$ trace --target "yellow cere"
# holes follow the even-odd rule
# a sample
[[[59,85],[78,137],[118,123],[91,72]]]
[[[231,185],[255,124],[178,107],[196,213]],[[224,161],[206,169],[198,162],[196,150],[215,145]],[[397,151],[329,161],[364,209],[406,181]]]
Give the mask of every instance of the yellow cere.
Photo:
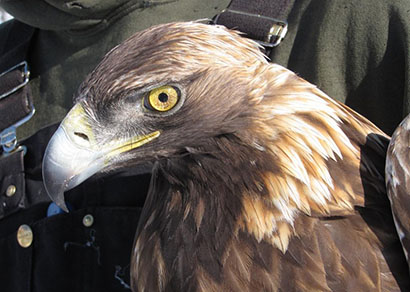
[[[179,98],[179,94],[175,88],[171,86],[162,86],[157,88],[150,91],[148,97],[149,105],[155,110],[162,112],[168,111],[174,107],[177,103]]]
[[[75,140],[77,145],[87,147],[98,148],[98,146],[95,142],[95,138],[91,127],[88,121],[88,118],[84,109],[81,103],[77,103],[70,111],[62,123],[63,128],[65,128],[67,133],[74,134],[74,135],[70,135],[70,138]],[[83,139],[75,139],[75,132],[76,133],[83,133],[87,138],[87,140]]]

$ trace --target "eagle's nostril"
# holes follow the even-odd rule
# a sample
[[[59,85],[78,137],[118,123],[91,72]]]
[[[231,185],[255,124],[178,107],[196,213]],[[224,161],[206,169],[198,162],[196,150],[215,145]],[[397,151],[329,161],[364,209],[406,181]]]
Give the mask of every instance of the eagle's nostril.
[[[89,138],[86,134],[79,132],[74,132],[74,136],[75,135],[80,138],[88,142],[89,142]]]

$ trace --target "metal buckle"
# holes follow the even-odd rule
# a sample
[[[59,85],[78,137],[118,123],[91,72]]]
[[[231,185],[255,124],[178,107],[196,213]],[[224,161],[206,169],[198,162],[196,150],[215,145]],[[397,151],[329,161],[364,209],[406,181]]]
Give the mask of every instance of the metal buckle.
[[[278,46],[285,37],[287,33],[288,29],[288,23],[283,21],[275,20],[278,21],[274,24],[273,24],[269,32],[268,38],[268,42],[261,42],[262,45],[269,47],[274,47]]]
[[[17,91],[21,88],[25,86],[29,81],[30,72],[28,69],[28,65],[26,61],[24,61],[20,63],[1,73],[0,76],[0,77],[20,67],[24,68],[23,69],[22,73],[22,77],[24,78],[23,82],[18,85],[12,89],[7,92],[0,95],[0,100],[12,94]]]
[[[236,14],[259,18],[268,20],[274,23],[273,24],[269,31],[265,41],[255,40],[257,42],[261,45],[265,47],[272,48],[278,46],[285,37],[287,33],[288,29],[288,24],[286,21],[280,20],[270,17],[258,14],[255,14],[236,10],[228,9],[224,9],[221,13],[216,16],[213,22],[216,24],[218,23],[218,19],[221,14],[225,12],[230,12]]]
[[[13,125],[7,128],[0,133],[0,144],[3,149],[3,154],[0,156],[7,156],[15,151],[24,150],[24,146],[17,147],[16,129],[20,126],[28,121],[34,115],[35,111],[33,104],[31,105],[30,113],[25,117],[17,122]],[[19,84],[7,92],[0,95],[0,100],[16,92],[20,89],[24,87],[29,81],[30,72],[28,69],[28,65],[26,61],[20,63],[1,73],[0,77],[12,71],[22,67],[22,72],[23,82]]]

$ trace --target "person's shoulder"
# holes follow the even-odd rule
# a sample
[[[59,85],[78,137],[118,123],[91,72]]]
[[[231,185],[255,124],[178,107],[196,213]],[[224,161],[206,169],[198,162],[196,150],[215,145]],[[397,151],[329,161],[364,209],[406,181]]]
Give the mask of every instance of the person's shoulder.
[[[8,29],[17,21],[13,18],[11,19],[10,19],[1,23],[0,26],[0,32],[4,32],[3,31]]]
[[[15,19],[11,19],[0,24],[0,46],[4,46],[3,45],[7,39],[11,31],[13,26],[15,25],[16,21]]]
[[[32,31],[34,31],[34,28],[28,25],[14,19],[12,19],[7,21],[0,24],[0,55],[2,55],[12,48],[16,46],[23,41],[23,37],[31,35]]]

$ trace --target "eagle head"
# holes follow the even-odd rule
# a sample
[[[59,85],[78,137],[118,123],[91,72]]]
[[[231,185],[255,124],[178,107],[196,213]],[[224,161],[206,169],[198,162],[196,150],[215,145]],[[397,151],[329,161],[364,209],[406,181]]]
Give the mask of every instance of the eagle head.
[[[251,78],[267,63],[257,45],[222,27],[195,23],[174,23],[154,27],[137,34],[112,50],[82,84],[75,100],[75,105],[61,124],[48,146],[43,171],[46,182],[46,191],[65,209],[62,193],[77,185],[98,171],[122,167],[131,163],[142,163],[181,154],[191,147],[199,145],[206,139],[220,135],[237,132],[249,124],[248,116],[257,114],[250,104],[257,102],[261,97],[259,92],[265,85]]]

